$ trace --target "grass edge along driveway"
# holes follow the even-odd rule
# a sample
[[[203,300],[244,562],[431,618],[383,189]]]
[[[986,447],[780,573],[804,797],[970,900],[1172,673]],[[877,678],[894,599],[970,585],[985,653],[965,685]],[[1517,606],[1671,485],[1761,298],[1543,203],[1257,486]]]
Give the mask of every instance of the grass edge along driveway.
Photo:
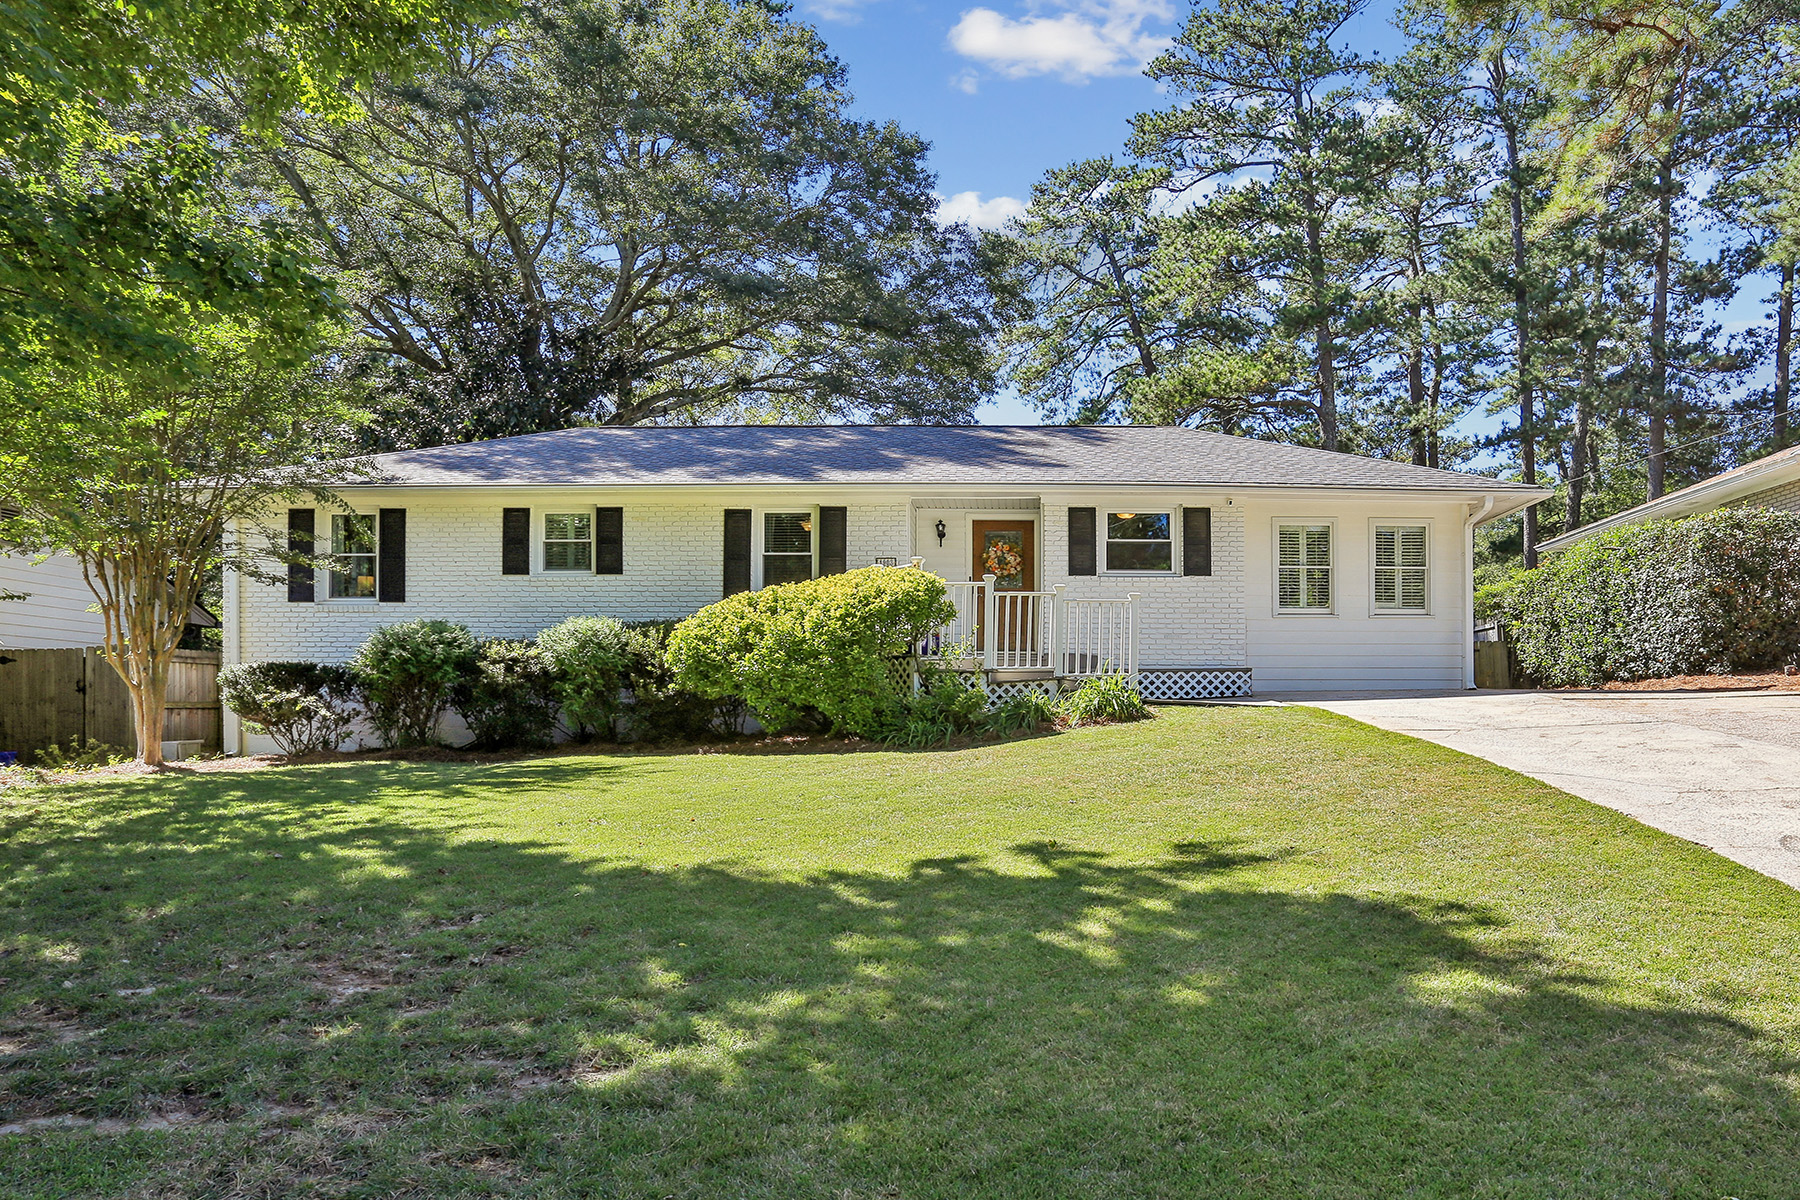
[[[770,1197],[1765,1196],[1794,1194],[1800,1168],[1794,1089],[1800,1034],[1800,895],[1724,860],[1492,765],[1310,709],[1166,709],[1152,722],[952,751],[837,754],[574,755],[485,764],[364,763],[89,784],[11,794],[0,806],[0,1121],[57,1115],[111,1123],[0,1136],[0,1193],[9,1196],[765,1196]]]

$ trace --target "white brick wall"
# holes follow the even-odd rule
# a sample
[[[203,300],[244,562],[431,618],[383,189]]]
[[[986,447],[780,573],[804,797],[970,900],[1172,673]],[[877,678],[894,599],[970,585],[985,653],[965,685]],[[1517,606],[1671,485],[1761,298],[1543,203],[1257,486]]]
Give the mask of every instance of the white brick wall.
[[[1212,574],[1208,576],[1068,576],[1068,503],[1046,496],[1040,527],[1045,587],[1067,584],[1065,595],[1074,598],[1115,598],[1133,591],[1140,592],[1140,657],[1142,666],[1243,666],[1248,664],[1244,599],[1245,528],[1240,511],[1221,502],[1212,503]],[[1173,517],[1176,529],[1175,563],[1181,564],[1178,508]],[[1154,505],[1137,499],[1136,506],[1149,511]],[[1170,507],[1166,501],[1153,507]],[[1104,570],[1104,546],[1100,550]]]
[[[1736,503],[1734,507],[1763,507],[1780,510],[1800,512],[1800,481],[1793,481],[1751,495]]]
[[[547,511],[579,511],[592,500],[534,504],[532,575],[501,575],[501,512],[513,500],[476,494],[446,500],[407,496],[407,602],[327,601],[324,573],[320,571],[314,604],[287,602],[285,587],[237,579],[241,638],[228,649],[235,661],[295,659],[344,662],[376,627],[417,618],[438,618],[466,624],[479,636],[528,637],[572,615],[604,615],[626,620],[679,618],[721,598],[723,503],[624,502],[624,575],[541,572],[541,513]],[[878,555],[892,555],[904,562],[909,549],[905,503],[848,507],[846,543],[850,566],[868,566]],[[329,528],[329,513],[321,507],[318,517],[321,540]],[[762,505],[774,508],[802,506],[798,502]]]

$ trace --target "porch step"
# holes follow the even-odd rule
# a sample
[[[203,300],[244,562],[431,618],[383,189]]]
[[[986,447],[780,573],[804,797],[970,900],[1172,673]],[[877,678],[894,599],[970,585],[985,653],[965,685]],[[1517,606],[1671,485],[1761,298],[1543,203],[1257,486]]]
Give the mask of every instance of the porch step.
[[[987,673],[990,682],[999,683],[1032,682],[1049,680],[1055,678],[1055,673],[1051,668],[1033,669],[1019,668],[1015,669],[995,669]]]

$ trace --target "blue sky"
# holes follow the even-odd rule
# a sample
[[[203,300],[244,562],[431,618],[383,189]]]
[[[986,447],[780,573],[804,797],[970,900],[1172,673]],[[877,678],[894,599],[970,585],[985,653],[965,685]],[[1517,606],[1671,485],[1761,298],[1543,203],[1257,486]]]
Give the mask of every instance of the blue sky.
[[[797,0],[799,14],[816,25],[833,51],[847,66],[860,117],[893,120],[928,139],[946,213],[978,225],[996,225],[1022,210],[1032,185],[1047,170],[1079,159],[1121,152],[1132,115],[1168,104],[1140,68],[1172,37],[1189,6],[1176,0],[987,0],[975,3],[934,0]],[[1390,4],[1379,2],[1345,29],[1347,43],[1363,54],[1389,57],[1402,47],[1388,19]],[[1011,397],[1000,397],[980,413],[989,422],[1036,423],[1037,413]]]
[[[1189,10],[1187,0],[795,0],[799,15],[815,24],[833,51],[847,66],[860,117],[893,120],[928,140],[946,215],[990,227],[1021,211],[1033,184],[1047,169],[1089,157],[1121,153],[1133,114],[1170,105],[1140,68],[1167,43]],[[1393,0],[1372,0],[1367,10],[1344,28],[1342,42],[1364,56],[1390,59],[1405,50],[1404,40],[1392,23]],[[1753,286],[1716,313],[1730,331],[1765,320],[1763,286]],[[1037,413],[1008,394],[984,406],[979,415],[987,423],[1038,423]],[[1495,433],[1503,418],[1476,411],[1459,423],[1463,433]]]

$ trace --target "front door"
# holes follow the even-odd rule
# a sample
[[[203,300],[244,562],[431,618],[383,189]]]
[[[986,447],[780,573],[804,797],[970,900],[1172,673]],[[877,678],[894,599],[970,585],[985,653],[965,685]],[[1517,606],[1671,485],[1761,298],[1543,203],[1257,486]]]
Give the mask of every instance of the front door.
[[[1035,522],[1028,519],[1009,520],[977,520],[972,523],[973,558],[971,579],[978,581],[990,573],[996,577],[996,591],[1035,591]],[[1018,651],[1031,643],[1035,622],[1016,605],[1002,604],[998,620],[1000,627],[999,650]],[[985,648],[986,631],[977,626],[977,649]]]

